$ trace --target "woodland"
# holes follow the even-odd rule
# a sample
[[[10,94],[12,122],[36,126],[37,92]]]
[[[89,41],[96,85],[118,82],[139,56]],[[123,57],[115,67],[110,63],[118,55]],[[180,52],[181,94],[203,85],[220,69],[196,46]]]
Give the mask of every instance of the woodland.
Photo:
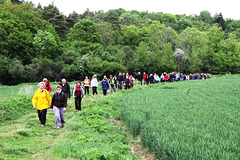
[[[217,13],[213,16],[206,10],[200,12],[200,15],[173,15],[168,13],[141,11],[134,10],[128,11],[122,8],[109,10],[105,12],[101,10],[92,12],[88,8],[81,14],[74,11],[68,15],[64,15],[53,3],[43,7],[39,3],[36,7],[32,2],[15,0],[0,0],[0,84],[12,85],[21,83],[41,81],[45,77],[52,81],[58,81],[63,77],[70,81],[82,79],[86,76],[90,77],[95,74],[101,77],[104,75],[117,74],[120,72],[126,72],[134,76],[139,72],[155,73],[160,74],[164,72],[197,73],[201,73],[224,74],[229,73],[236,74],[240,72],[240,20],[228,19],[224,19],[223,13]]]

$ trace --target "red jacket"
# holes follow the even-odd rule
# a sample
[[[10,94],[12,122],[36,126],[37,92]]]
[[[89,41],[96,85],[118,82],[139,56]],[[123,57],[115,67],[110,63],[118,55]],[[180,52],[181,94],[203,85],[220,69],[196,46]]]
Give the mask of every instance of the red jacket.
[[[148,75],[146,74],[143,75],[143,79],[145,82]]]
[[[51,91],[51,87],[49,82],[48,80],[46,84],[45,82],[46,87],[45,88],[48,92],[49,90],[49,94]]]

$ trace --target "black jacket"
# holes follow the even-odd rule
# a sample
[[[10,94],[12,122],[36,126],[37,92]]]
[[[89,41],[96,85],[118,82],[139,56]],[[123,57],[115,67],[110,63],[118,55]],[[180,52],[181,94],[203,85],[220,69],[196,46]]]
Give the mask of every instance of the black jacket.
[[[66,109],[67,105],[67,98],[66,94],[62,93],[58,94],[57,92],[53,95],[52,100],[52,102],[50,107],[52,110],[53,106],[59,107],[57,108],[61,108],[65,107]]]
[[[69,99],[71,95],[70,92],[70,87],[68,83],[67,82],[63,85],[61,82],[59,85],[62,86],[62,92],[66,93],[68,96]]]
[[[123,76],[121,75],[122,76],[118,75],[117,80],[120,82],[124,81],[123,80]]]
[[[143,77],[143,75],[141,73],[139,76],[139,73],[137,77],[138,81],[142,81]]]
[[[125,86],[129,86],[130,84],[130,79],[125,79],[124,84],[125,82]]]

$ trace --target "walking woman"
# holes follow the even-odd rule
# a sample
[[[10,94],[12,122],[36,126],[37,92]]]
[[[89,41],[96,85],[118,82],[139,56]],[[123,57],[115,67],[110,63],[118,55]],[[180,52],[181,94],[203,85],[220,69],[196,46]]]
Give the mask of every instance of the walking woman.
[[[105,77],[102,82],[100,84],[102,87],[103,91],[103,95],[106,96],[107,95],[107,91],[109,88],[109,83]]]
[[[55,125],[56,129],[59,129],[61,126],[63,129],[65,122],[65,113],[67,105],[67,96],[63,91],[62,93],[62,88],[59,84],[56,88],[57,92],[53,95],[52,99],[51,108],[50,106],[52,113],[54,110],[55,120]]]
[[[94,96],[95,92],[97,96],[98,93],[97,92],[98,82],[95,74],[92,78],[91,83],[93,94]]]
[[[91,87],[91,83],[89,79],[88,80],[88,76],[86,76],[84,81],[83,84],[85,95],[88,94],[89,96],[89,87]]]
[[[80,80],[78,80],[76,85],[74,86],[74,90],[73,94],[74,92],[75,102],[75,106],[76,112],[81,111],[81,103],[83,95],[83,90],[82,92],[81,84]]]
[[[51,90],[51,87],[49,82],[46,77],[45,79],[44,77],[43,81],[45,84],[45,88],[50,94]]]
[[[41,122],[41,126],[44,126],[46,122],[46,117],[48,106],[51,106],[51,97],[48,91],[44,89],[46,87],[44,82],[40,82],[38,85],[38,90],[36,91],[32,100],[32,104],[34,109],[37,109],[39,120]]]

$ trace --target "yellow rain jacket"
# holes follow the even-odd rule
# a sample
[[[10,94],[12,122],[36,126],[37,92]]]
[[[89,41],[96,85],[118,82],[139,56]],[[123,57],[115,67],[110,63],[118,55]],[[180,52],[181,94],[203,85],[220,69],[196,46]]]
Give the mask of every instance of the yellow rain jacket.
[[[39,110],[47,109],[49,105],[50,107],[51,105],[51,97],[48,91],[46,90],[40,91],[40,89],[38,89],[35,93],[33,98],[32,101],[32,105],[36,105],[36,109]]]

